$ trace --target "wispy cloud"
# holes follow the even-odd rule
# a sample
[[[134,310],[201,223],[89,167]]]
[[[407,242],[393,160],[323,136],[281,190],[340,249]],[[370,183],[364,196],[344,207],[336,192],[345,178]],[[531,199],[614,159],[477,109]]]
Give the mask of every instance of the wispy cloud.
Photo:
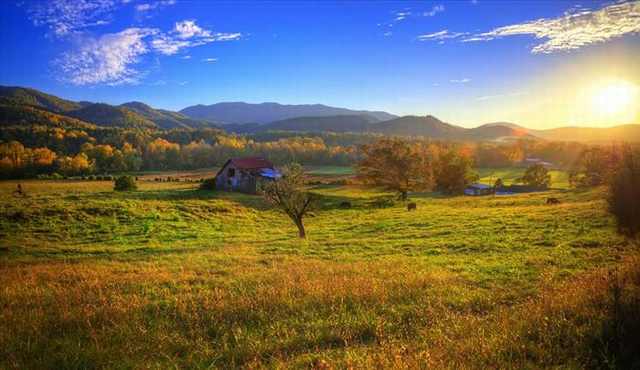
[[[431,10],[423,13],[423,16],[430,17],[432,17],[436,15],[437,13],[444,12],[445,9],[444,5],[434,5]]]
[[[397,24],[410,18],[417,17],[432,17],[439,13],[444,12],[445,8],[444,5],[439,4],[434,6],[429,10],[425,11],[419,10],[413,10],[410,8],[406,8],[402,10],[392,12],[393,19],[387,22],[383,23],[378,23],[377,25],[382,27],[391,28]],[[383,33],[384,36],[389,36],[392,34],[390,30],[388,30]]]
[[[32,22],[37,26],[46,26],[56,37],[61,37],[96,26],[107,24],[111,21],[110,13],[117,8],[123,2],[115,0],[53,0],[44,2],[36,2],[27,8],[27,12]]]
[[[545,41],[536,45],[531,49],[531,53],[549,53],[577,49],[586,45],[602,42],[627,34],[640,32],[640,1],[633,1],[606,6],[599,10],[578,10],[574,12],[569,12],[558,18],[544,18],[529,22],[500,27],[490,31],[473,35],[462,40],[466,42],[481,41],[487,41],[503,37],[522,35],[533,35],[536,39]]]
[[[106,34],[98,38],[83,38],[78,48],[64,54],[54,62],[63,72],[62,80],[77,85],[83,85],[104,84],[113,85],[138,83],[143,74],[134,68],[144,55],[151,53],[155,53],[163,55],[173,55],[184,49],[206,44],[217,41],[227,41],[240,39],[241,33],[217,33],[201,28],[192,19],[176,23],[171,31],[163,32],[155,28],[129,28],[117,33]],[[191,59],[190,55],[184,55],[182,59]],[[214,62],[216,58],[208,58],[207,61]]]
[[[448,81],[451,83],[460,84],[464,84],[472,81],[471,80],[470,78],[463,78],[461,79],[452,79]]]
[[[477,101],[482,101],[491,100],[499,98],[505,98],[519,96],[526,95],[527,93],[528,92],[521,91],[519,92],[509,93],[503,94],[489,95],[481,96],[476,98]]]
[[[242,33],[215,33],[209,30],[204,29],[197,25],[195,20],[185,20],[176,23],[173,30],[166,33],[160,34],[151,41],[151,46],[157,51],[165,55],[172,55],[177,53],[183,49],[202,45],[218,41],[231,41],[241,39]]]
[[[191,59],[191,55],[185,55],[180,58],[182,59],[186,59],[184,60],[188,59]]]
[[[136,5],[135,8],[138,12],[147,12],[161,7],[173,5],[177,2],[174,0],[160,0],[162,1],[158,1],[146,3],[141,3]]]
[[[118,33],[107,34],[97,39],[86,39],[80,49],[64,54],[54,62],[59,66],[63,73],[62,80],[78,85],[105,83],[109,85],[116,85],[128,83],[133,84],[139,82],[140,73],[130,66],[138,62],[140,57],[150,51],[143,39],[158,33],[156,29],[142,28],[130,28]]]
[[[466,33],[451,32],[447,30],[440,31],[428,34],[420,35],[417,37],[419,41],[435,41],[458,38],[469,34]]]
[[[206,58],[202,60],[205,62],[207,62],[211,63],[219,61],[218,60],[218,58]]]

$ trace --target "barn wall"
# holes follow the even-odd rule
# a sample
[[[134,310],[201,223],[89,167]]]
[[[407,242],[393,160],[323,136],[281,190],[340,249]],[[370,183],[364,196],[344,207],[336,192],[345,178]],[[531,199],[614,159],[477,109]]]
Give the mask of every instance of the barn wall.
[[[256,193],[256,186],[257,182],[256,178],[256,174],[250,171],[242,170],[235,167],[232,163],[228,163],[222,170],[216,178],[216,190],[237,191],[247,193]],[[235,170],[234,176],[229,176],[229,169]]]

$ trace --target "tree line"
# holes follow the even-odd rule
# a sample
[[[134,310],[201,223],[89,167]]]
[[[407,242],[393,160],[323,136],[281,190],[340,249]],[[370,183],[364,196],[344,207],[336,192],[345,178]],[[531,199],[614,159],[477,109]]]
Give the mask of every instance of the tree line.
[[[65,176],[130,172],[145,170],[186,170],[219,166],[231,157],[246,156],[263,156],[278,164],[294,162],[310,165],[334,165],[355,166],[369,147],[381,139],[381,135],[345,133],[318,133],[266,132],[253,135],[235,135],[213,128],[160,130],[154,129],[127,129],[112,127],[99,127],[69,128],[38,125],[0,127],[0,178],[22,178],[55,173]],[[433,168],[442,175],[433,178],[442,178],[460,166],[459,161],[470,161],[475,167],[506,167],[518,165],[526,158],[533,157],[547,161],[560,168],[569,169],[579,162],[574,179],[577,184],[600,181],[591,176],[580,175],[601,167],[598,162],[608,148],[565,142],[554,142],[526,139],[503,143],[449,143],[416,138],[402,139],[418,148],[441,148],[434,155],[455,168],[445,169],[441,165]],[[455,147],[462,156],[455,155],[448,148]],[[437,187],[447,187],[441,183]]]

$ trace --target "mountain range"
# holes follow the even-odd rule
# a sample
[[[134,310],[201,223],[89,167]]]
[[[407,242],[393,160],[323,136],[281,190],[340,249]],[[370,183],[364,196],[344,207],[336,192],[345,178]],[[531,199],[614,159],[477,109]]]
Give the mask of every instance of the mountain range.
[[[274,103],[267,103],[253,104],[241,102],[223,102],[210,105],[197,105],[184,108],[179,112],[185,115],[194,118],[219,122],[226,124],[232,123],[237,124],[254,123],[258,123],[262,124],[299,117],[315,117],[334,116],[357,115],[368,116],[378,121],[385,121],[398,117],[390,113],[378,111],[360,111],[334,107],[319,104],[285,105]]]
[[[483,141],[507,140],[524,137],[547,140],[594,142],[621,141],[640,142],[640,125],[636,124],[606,128],[566,127],[542,130],[529,129],[510,122],[497,122],[485,124],[474,128],[465,128],[444,122],[433,116],[396,116],[386,112],[353,110],[322,105],[283,105],[275,103],[252,104],[246,103],[220,103],[206,106],[200,105],[188,107],[178,112],[153,108],[141,102],[130,102],[119,105],[66,100],[31,88],[0,86],[0,126],[36,124],[79,128],[86,127],[117,127],[142,129],[203,128],[208,127],[221,128],[228,132],[251,133],[271,131],[324,132],[345,132],[405,136],[422,136],[440,140]]]

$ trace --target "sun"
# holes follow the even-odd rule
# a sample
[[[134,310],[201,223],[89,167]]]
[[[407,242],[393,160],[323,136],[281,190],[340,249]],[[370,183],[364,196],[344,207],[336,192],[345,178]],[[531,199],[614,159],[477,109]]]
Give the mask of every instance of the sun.
[[[595,112],[601,115],[611,116],[621,113],[629,109],[633,105],[636,100],[636,96],[638,92],[638,87],[627,81],[611,81],[594,88],[592,101]]]

